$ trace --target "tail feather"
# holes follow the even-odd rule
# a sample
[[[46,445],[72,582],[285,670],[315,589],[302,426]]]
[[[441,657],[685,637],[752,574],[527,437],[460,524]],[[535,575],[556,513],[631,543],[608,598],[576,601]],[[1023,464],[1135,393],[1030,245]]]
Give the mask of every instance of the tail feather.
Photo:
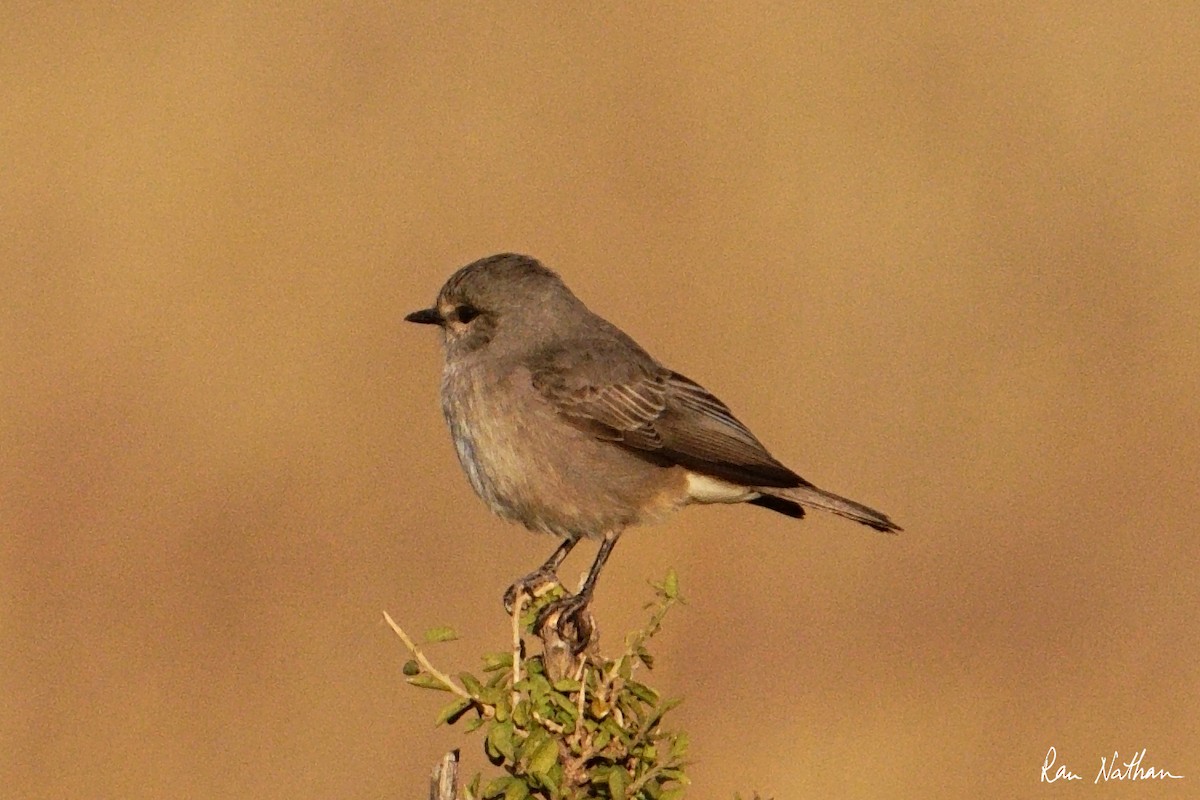
[[[891,533],[900,532],[902,528],[890,520],[887,515],[859,503],[809,485],[805,486],[782,488],[774,487],[757,489],[765,496],[770,496],[797,503],[805,507],[821,509],[865,525],[881,532]],[[772,504],[758,503],[771,509]]]

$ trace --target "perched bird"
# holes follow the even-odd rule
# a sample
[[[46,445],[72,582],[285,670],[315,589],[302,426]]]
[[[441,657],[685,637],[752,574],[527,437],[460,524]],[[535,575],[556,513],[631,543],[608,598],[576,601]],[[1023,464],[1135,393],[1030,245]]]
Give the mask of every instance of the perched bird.
[[[591,598],[598,575],[622,531],[628,526],[655,521],[688,504],[745,502],[800,519],[808,507],[831,512],[885,533],[902,530],[883,513],[814,486],[774,458],[723,402],[697,383],[659,363],[619,328],[590,311],[551,270],[529,256],[499,253],[460,268],[444,284],[433,307],[408,314],[407,321],[441,327],[444,352],[441,404],[460,462],[475,491],[496,515],[561,538],[562,543],[542,566],[508,589],[505,605],[511,605],[516,592],[552,577],[565,557],[581,538],[601,538],[600,549],[579,593],[564,600],[559,619],[580,624],[579,615]]]

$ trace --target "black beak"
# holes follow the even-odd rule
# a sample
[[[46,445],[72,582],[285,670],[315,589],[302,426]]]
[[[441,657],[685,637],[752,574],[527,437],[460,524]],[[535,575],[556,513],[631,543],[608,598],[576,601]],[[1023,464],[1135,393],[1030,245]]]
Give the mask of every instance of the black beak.
[[[445,320],[436,307],[421,310],[408,314],[405,318],[406,321],[420,324],[428,324],[444,326]]]

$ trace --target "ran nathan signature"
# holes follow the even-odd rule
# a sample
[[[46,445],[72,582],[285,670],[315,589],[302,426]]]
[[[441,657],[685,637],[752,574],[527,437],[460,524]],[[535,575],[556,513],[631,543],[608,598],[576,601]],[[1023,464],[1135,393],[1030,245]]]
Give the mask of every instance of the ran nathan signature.
[[[1134,781],[1176,779],[1181,779],[1185,776],[1173,774],[1165,768],[1142,767],[1146,752],[1145,748],[1123,763],[1117,751],[1113,752],[1112,758],[1101,757],[1099,770],[1092,783],[1114,781]],[[1052,745],[1047,752],[1041,771],[1040,783],[1053,783],[1060,780],[1068,781],[1083,780],[1082,776],[1072,771],[1064,764],[1057,764],[1057,751]]]

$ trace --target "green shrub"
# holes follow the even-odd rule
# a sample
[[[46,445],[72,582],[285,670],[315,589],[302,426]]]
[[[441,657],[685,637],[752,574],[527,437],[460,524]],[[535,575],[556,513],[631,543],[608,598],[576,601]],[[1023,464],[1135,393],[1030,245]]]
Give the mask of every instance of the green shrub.
[[[477,774],[464,791],[471,800],[523,800],[530,798],[573,800],[678,800],[688,782],[684,773],[688,736],[663,728],[665,715],[681,701],[663,699],[654,688],[633,678],[640,669],[654,666],[647,644],[660,629],[667,612],[680,601],[676,574],[671,570],[661,584],[653,584],[656,598],[645,607],[651,612],[646,626],[627,635],[623,652],[614,659],[601,658],[595,646],[576,656],[557,636],[552,626],[536,632],[531,629],[540,609],[564,593],[560,586],[527,605],[522,597],[512,617],[513,645],[511,651],[484,655],[481,674],[462,672],[455,679],[434,667],[417,644],[385,614],[388,622],[404,641],[413,658],[403,666],[408,682],[418,687],[449,692],[456,697],[438,714],[437,723],[461,724],[469,731],[479,731],[487,758],[501,773],[493,777]],[[426,632],[426,642],[434,643],[454,638],[454,630],[444,627]],[[540,654],[526,655],[527,643],[540,642]]]

